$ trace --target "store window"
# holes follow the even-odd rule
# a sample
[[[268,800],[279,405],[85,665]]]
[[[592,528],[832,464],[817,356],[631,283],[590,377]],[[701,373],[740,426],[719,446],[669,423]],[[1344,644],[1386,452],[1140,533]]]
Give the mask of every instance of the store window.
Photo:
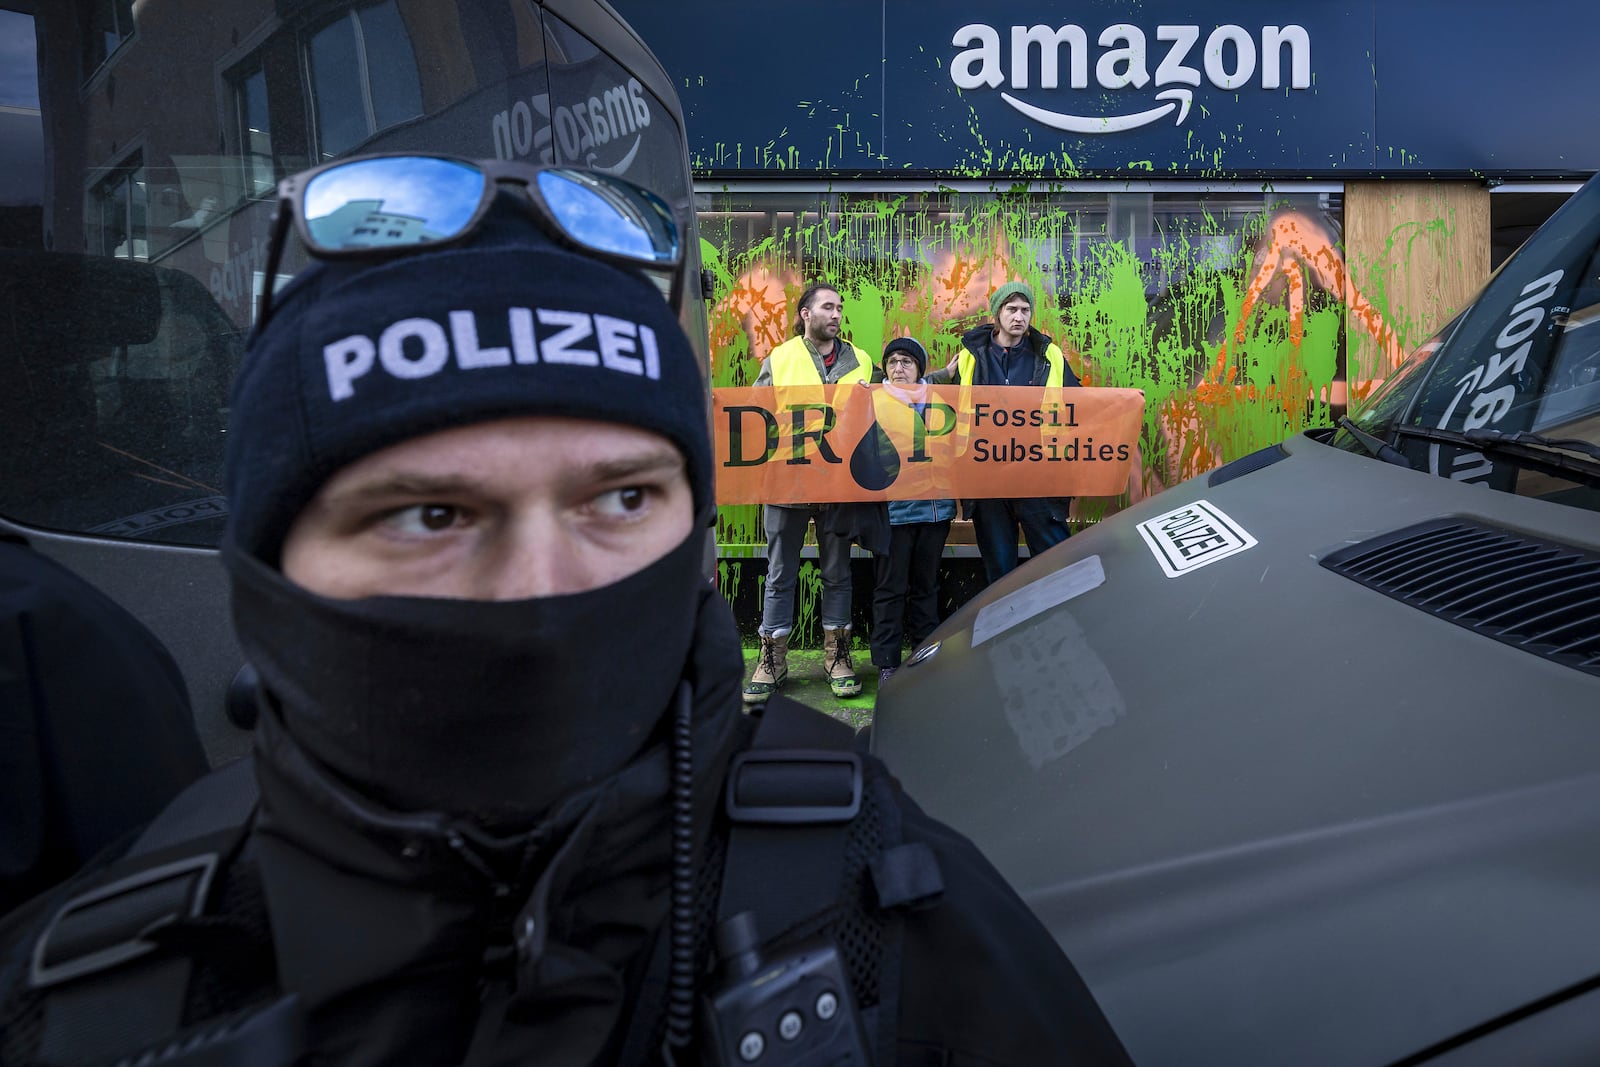
[[[1490,209],[1490,270],[1496,270],[1578,189],[1578,183],[1533,185],[1523,183],[1495,185],[1491,188]]]
[[[730,316],[718,355],[723,384],[742,384],[753,378],[761,356],[788,333],[793,295],[812,277],[831,277],[856,294],[861,308],[855,324],[867,342],[908,330],[922,334],[936,348],[953,349],[966,328],[985,318],[987,292],[1014,274],[1029,281],[1043,294],[1037,314],[1103,367],[1120,358],[1106,331],[1137,323],[1151,345],[1166,344],[1187,353],[1186,370],[1198,374],[1207,354],[1241,318],[1284,320],[1246,326],[1267,336],[1289,337],[1288,276],[1298,272],[1292,311],[1301,330],[1335,282],[1329,262],[1339,258],[1341,196],[1336,192],[1067,193],[1007,195],[945,191],[896,193],[768,193],[752,192],[702,193],[698,199],[700,235],[716,250],[723,291],[718,307]],[[1335,351],[1334,338],[1318,335],[1311,340]],[[1259,298],[1275,295],[1281,316]]]
[[[411,38],[395,0],[351,10],[311,36],[308,53],[319,156],[324,161],[349,151],[376,133],[423,115],[422,94],[416,57]]]
[[[87,0],[85,7],[87,29],[83,36],[83,71],[86,80],[97,72],[134,34],[135,26],[133,9],[135,0]]]
[[[889,338],[908,334],[922,340],[937,367],[955,357],[967,332],[988,320],[988,295],[1006,280],[1025,280],[1036,292],[1035,326],[1058,342],[1087,384],[1142,389],[1147,403],[1141,455],[1145,487],[1152,492],[1315,425],[1330,425],[1342,409],[1347,281],[1342,252],[1342,193],[1337,189],[1074,192],[820,189],[814,192],[767,192],[754,182],[744,190],[702,191],[697,199],[699,227],[718,291],[710,311],[713,385],[740,386],[754,382],[766,353],[792,334],[795,300],[809,281],[822,278],[837,284],[845,300],[844,334],[876,359]],[[759,542],[759,523],[729,507],[723,516],[723,546]]]
[[[139,155],[135,154],[113,169],[92,187],[89,197],[89,253],[115,258],[149,260],[147,231],[147,193],[144,169]]]

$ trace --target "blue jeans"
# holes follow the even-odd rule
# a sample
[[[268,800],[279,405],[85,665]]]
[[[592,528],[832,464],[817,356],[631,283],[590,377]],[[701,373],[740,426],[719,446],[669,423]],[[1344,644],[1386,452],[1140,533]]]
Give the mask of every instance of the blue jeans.
[[[764,637],[790,633],[794,626],[796,586],[802,546],[808,525],[814,517],[820,519],[820,509],[814,505],[765,505],[763,513],[767,542],[768,568],[764,591],[763,616],[759,631]],[[833,629],[850,626],[852,604],[850,543],[848,539],[823,532],[819,521],[817,534],[820,567],[823,585],[820,614],[824,628]]]
[[[1018,499],[987,499],[973,501],[971,511],[975,539],[985,567],[987,581],[991,584],[1018,566],[1018,527],[1033,557],[1067,539],[1069,532],[1066,522],[1052,516],[1052,500],[1045,498]]]

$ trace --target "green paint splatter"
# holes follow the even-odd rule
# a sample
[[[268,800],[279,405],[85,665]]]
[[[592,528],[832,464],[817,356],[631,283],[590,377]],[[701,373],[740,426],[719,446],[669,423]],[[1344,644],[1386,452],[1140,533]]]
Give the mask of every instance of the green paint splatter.
[[[1147,490],[1154,490],[1331,419],[1330,388],[1343,374],[1347,309],[1291,255],[1245,313],[1248,287],[1286,211],[1318,230],[1332,228],[1309,197],[1292,198],[1263,191],[1252,214],[1192,214],[1172,215],[1138,248],[1112,235],[1102,196],[1039,196],[1032,183],[1008,177],[981,194],[946,192],[882,195],[830,192],[770,213],[793,220],[755,238],[728,222],[753,206],[738,196],[711,194],[703,227],[705,260],[724,292],[766,277],[765,306],[719,304],[712,312],[714,385],[744,385],[753,380],[763,352],[787,331],[801,286],[812,277],[832,280],[846,297],[846,331],[861,349],[876,355],[887,338],[907,333],[924,341],[938,366],[956,351],[962,332],[982,319],[988,293],[1009,273],[1019,274],[1039,293],[1057,294],[1037,310],[1037,325],[1061,342],[1091,384],[1142,389],[1147,401],[1140,442]],[[1380,262],[1358,265],[1357,284],[1404,340],[1418,340],[1410,321],[1392,307],[1393,276],[1413,256],[1437,255],[1454,224],[1444,213],[1435,221],[1396,229]],[[718,535],[726,555],[751,554],[764,544],[758,507],[721,508]],[[1298,327],[1291,323],[1285,292],[1290,283],[1307,295]],[[752,345],[746,326],[764,316],[769,340]],[[1438,313],[1424,308],[1418,317],[1437,324]],[[966,294],[953,315],[952,291]]]
[[[796,620],[790,639],[790,646],[798,648],[821,648],[822,636],[820,609],[822,590],[822,578],[820,568],[808,560],[804,560],[798,572],[796,590]]]
[[[738,594],[742,569],[742,563],[736,560],[723,559],[718,561],[717,570],[718,593],[730,602],[734,601]]]
[[[1296,210],[1336,241],[1340,221],[1322,218],[1313,196],[1278,195],[1264,182],[1256,207],[1241,216],[1237,195],[1218,213],[1177,214],[1137,247],[1107,221],[1106,196],[1062,194],[1061,184],[1086,179],[1072,152],[1084,142],[1029,137],[1022,146],[995,144],[964,93],[957,111],[945,114],[941,136],[958,157],[943,175],[987,182],[986,192],[854,193],[846,187],[784,197],[702,191],[702,254],[721,294],[742,293],[712,308],[713,386],[749,385],[774,336],[787,336],[794,301],[808,279],[828,278],[845,294],[845,332],[874,357],[888,337],[909,333],[925,342],[937,366],[956,350],[962,332],[987,316],[974,312],[1003,277],[983,275],[992,258],[1054,298],[1037,309],[1036,324],[1063,344],[1090,384],[1143,389],[1147,401],[1140,441],[1147,490],[1156,489],[1332,419],[1329,401],[1335,382],[1376,376],[1383,368],[1370,336],[1355,330],[1341,294],[1318,282],[1313,266],[1289,257],[1260,294],[1249,290],[1281,214]],[[863,99],[801,103],[830,128],[827,143],[801,152],[785,129],[767,143],[720,144],[691,161],[698,175],[724,167],[827,173],[861,151],[886,173],[912,165],[885,154],[851,118],[876,104]],[[1380,256],[1348,265],[1351,279],[1407,348],[1452,309],[1396,306],[1397,279],[1413,259],[1436,259],[1454,234],[1455,217],[1442,207],[1435,219],[1396,228]],[[1245,130],[1212,130],[1210,109],[1196,101],[1181,156],[1160,165],[1165,174],[1227,181]],[[719,508],[718,535],[723,557],[758,555],[765,541],[758,506]],[[804,628],[816,636],[821,577],[810,563],[803,567],[798,602]],[[1291,322],[1287,291],[1304,292],[1298,322]],[[1125,162],[1126,170],[1155,174],[1155,160]],[[952,310],[951,290],[983,293]],[[1388,149],[1404,166],[1418,162],[1413,153]],[[1120,501],[1093,502],[1101,515]],[[1326,252],[1342,263],[1342,248]]]

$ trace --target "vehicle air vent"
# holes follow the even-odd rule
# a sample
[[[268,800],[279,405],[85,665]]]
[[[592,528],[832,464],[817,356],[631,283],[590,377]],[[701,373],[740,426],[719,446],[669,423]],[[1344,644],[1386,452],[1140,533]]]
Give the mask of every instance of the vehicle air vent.
[[[1286,458],[1288,454],[1279,445],[1272,445],[1246,455],[1212,471],[1207,480],[1208,487],[1213,487],[1263,468]]]
[[[1375,590],[1444,619],[1564,665],[1600,676],[1600,552],[1541,540],[1471,521],[1443,518],[1403,529],[1334,552],[1321,561],[1322,565]]]

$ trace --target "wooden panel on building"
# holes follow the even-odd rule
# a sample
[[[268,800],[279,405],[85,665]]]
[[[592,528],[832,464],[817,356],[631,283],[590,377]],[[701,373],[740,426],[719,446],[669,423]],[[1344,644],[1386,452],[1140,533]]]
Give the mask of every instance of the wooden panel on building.
[[[1346,261],[1356,290],[1371,307],[1365,310],[1359,300],[1352,301],[1347,320],[1347,376],[1357,397],[1366,392],[1366,383],[1385,377],[1399,354],[1408,354],[1471,301],[1488,277],[1490,257],[1490,192],[1478,182],[1423,182],[1386,180],[1347,183],[1344,200]]]

